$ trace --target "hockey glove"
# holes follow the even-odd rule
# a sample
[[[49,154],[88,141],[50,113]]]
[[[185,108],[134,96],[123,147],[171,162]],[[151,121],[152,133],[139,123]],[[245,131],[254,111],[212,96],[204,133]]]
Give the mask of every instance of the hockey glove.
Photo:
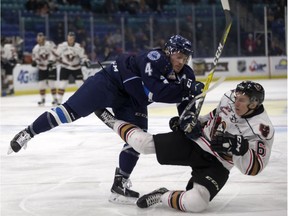
[[[177,116],[173,117],[172,117],[169,122],[169,126],[171,130],[175,132],[176,131],[178,131],[180,127],[179,122],[179,117]]]
[[[196,96],[202,93],[204,86],[204,84],[203,83],[198,81],[194,81],[190,79],[184,79],[183,78],[182,83],[184,90],[186,90],[189,94],[189,96]]]
[[[14,67],[17,63],[16,59],[12,59],[8,61],[10,65],[10,66]]]
[[[249,145],[248,140],[246,139],[241,135],[233,135],[227,132],[223,133],[218,133],[211,142],[211,146],[213,149],[215,151],[221,153],[219,152],[225,153],[230,152],[235,155],[239,156],[243,156],[248,151]]]
[[[91,66],[91,64],[89,60],[88,60],[84,62],[84,66],[88,68],[92,67]]]
[[[49,61],[47,65],[47,69],[48,71],[52,71],[54,66],[54,62],[53,61]]]
[[[36,61],[32,61],[31,65],[32,67],[36,67],[37,66],[37,62]]]
[[[186,136],[191,139],[195,139],[201,136],[202,134],[202,129],[200,121],[196,120],[195,119],[195,114],[192,112],[188,112],[183,119],[180,124],[181,131],[182,130],[183,130]]]

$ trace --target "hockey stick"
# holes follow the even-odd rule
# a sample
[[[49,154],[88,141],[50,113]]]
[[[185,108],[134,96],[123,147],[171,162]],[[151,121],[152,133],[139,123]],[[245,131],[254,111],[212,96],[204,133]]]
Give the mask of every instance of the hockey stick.
[[[229,34],[232,23],[232,18],[230,10],[229,1],[227,0],[221,0],[221,2],[224,12],[226,21],[226,25],[221,39],[220,41],[214,57],[213,63],[214,65],[207,77],[205,85],[203,91],[207,93],[207,91],[209,88],[210,84],[212,81],[217,64],[220,57],[222,53],[228,34]],[[199,101],[197,107],[196,106],[195,116],[191,123],[192,125],[196,125],[197,120],[204,102],[206,94],[205,94],[199,98]],[[181,122],[187,113],[189,111],[190,111],[196,100],[193,99],[185,108],[181,115],[179,119],[179,123],[181,123]]]
[[[226,78],[227,77],[223,76],[219,78],[211,87],[206,90],[202,90],[204,91],[200,94],[194,97],[192,101],[191,100],[187,106],[191,106],[190,109],[197,100],[202,98],[206,96],[207,93],[211,91],[217,87],[222,83],[223,83]]]

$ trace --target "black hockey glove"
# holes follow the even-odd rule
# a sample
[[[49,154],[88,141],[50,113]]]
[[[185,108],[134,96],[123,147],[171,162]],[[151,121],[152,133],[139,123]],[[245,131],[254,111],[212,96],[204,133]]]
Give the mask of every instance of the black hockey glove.
[[[183,119],[180,124],[181,131],[182,130],[183,130],[186,136],[191,139],[195,139],[201,136],[202,134],[202,129],[200,121],[196,120],[195,122],[195,114],[192,112],[188,112]]]
[[[84,62],[84,66],[88,68],[92,67],[91,66],[91,64],[89,60],[88,60]]]
[[[37,66],[37,62],[36,61],[32,61],[31,65],[32,67],[36,67]]]
[[[183,79],[182,82],[183,87],[189,94],[189,96],[196,96],[202,93],[204,86],[204,84],[203,83],[198,81],[194,81],[190,79]]]
[[[176,117],[172,117],[169,122],[169,126],[172,131],[178,131],[180,129],[179,120],[179,116],[174,116]]]
[[[213,149],[215,151],[219,153],[225,153],[230,152],[235,155],[239,156],[243,156],[248,150],[249,146],[248,140],[246,139],[241,135],[233,135],[227,132],[223,133],[218,133],[211,142],[211,146]]]
[[[8,61],[10,65],[10,66],[14,67],[17,63],[16,59],[12,59]]]
[[[52,71],[53,70],[54,62],[52,61],[48,61],[47,68],[48,71]]]

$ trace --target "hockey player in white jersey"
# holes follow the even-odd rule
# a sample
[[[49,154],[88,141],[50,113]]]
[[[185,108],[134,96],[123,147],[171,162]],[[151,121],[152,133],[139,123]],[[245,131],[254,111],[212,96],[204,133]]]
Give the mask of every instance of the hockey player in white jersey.
[[[7,82],[8,84],[8,88],[6,94],[9,95],[13,95],[14,93],[13,74],[13,70],[16,65],[18,60],[18,56],[16,48],[12,43],[11,39],[7,38],[3,38],[1,41],[1,64],[5,71],[4,82]]]
[[[52,96],[53,100],[52,101],[52,105],[57,105],[56,84],[57,79],[56,62],[56,58],[55,54],[56,50],[56,45],[51,41],[47,41],[44,34],[42,32],[38,33],[36,39],[37,43],[34,47],[32,51],[32,63],[31,65],[38,68],[38,80],[39,88],[40,100],[38,103],[40,106],[45,104],[46,94],[47,85],[48,85],[51,91]]]
[[[81,47],[79,43],[75,42],[76,37],[74,32],[69,32],[67,36],[67,41],[64,42],[58,45],[56,53],[58,61],[59,61],[61,67],[60,72],[60,79],[58,87],[58,104],[62,103],[63,96],[65,92],[65,89],[68,83],[69,76],[73,76],[75,80],[77,86],[80,87],[83,83],[83,75],[81,70],[81,66],[84,65],[88,68],[90,67],[90,62],[86,54],[85,55],[85,50]]]
[[[144,154],[156,154],[157,159],[160,164],[171,165],[182,165],[192,167],[192,176],[187,185],[186,190],[170,191],[165,188],[161,188],[154,191],[139,198],[137,202],[138,207],[142,208],[146,208],[160,202],[165,206],[186,212],[200,212],[205,210],[210,202],[222,188],[228,180],[230,170],[234,167],[238,169],[245,175],[254,176],[262,172],[269,162],[274,136],[274,128],[263,106],[264,96],[264,89],[260,84],[250,81],[243,81],[237,85],[236,89],[230,91],[225,93],[216,109],[204,116],[200,116],[196,127],[193,128],[192,132],[185,131],[191,120],[192,113],[188,113],[179,125],[179,117],[171,118],[170,125],[172,132],[168,133],[152,135],[127,122],[117,120],[105,110],[106,120],[112,119],[111,127],[130,145],[137,151]]]

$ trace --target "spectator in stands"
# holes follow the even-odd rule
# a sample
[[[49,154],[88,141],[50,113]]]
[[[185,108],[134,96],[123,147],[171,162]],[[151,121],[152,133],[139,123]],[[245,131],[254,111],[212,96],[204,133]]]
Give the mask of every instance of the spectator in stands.
[[[271,42],[271,44],[269,50],[269,56],[276,56],[285,55],[285,53],[283,49],[281,49],[281,46],[280,48],[278,40],[274,39]]]
[[[60,20],[57,24],[56,28],[56,32],[54,29],[54,31],[52,30],[50,31],[52,35],[54,35],[53,37],[56,44],[58,44],[63,41],[64,36],[65,38],[64,27],[64,23],[61,21]]]
[[[254,55],[254,54],[256,47],[256,43],[255,41],[252,33],[249,33],[247,38],[246,39],[244,43],[245,53],[246,55],[250,56]]]
[[[79,43],[83,43],[81,42],[87,43],[87,35],[85,27],[84,19],[79,15],[75,15],[75,19],[71,19],[68,24],[68,29],[69,29],[74,32],[77,36],[77,39]]]
[[[144,13],[149,11],[149,7],[146,3],[146,0],[139,0],[139,13]]]
[[[50,13],[50,10],[49,5],[47,1],[40,1],[38,5],[38,9],[37,9],[36,13],[41,16],[44,16]]]
[[[36,11],[38,8],[38,0],[28,0],[25,4],[25,6],[26,10],[36,12]]]
[[[124,13],[128,10],[127,9],[126,0],[119,0],[118,2],[118,6],[119,12]]]
[[[56,0],[57,4],[59,4],[63,5],[67,4],[67,0]]]
[[[121,29],[119,28],[117,28],[115,32],[114,31],[110,38],[112,43],[112,44],[116,45],[120,45],[122,42],[122,38]]]
[[[108,14],[112,14],[117,12],[118,10],[118,9],[117,5],[114,0],[105,0],[104,5],[103,3],[104,12]]]
[[[167,4],[167,0],[145,0],[146,3],[152,11],[157,12],[162,12],[163,10],[164,4]]]
[[[91,11],[92,9],[91,5],[91,1],[89,0],[81,0],[80,3],[82,8],[87,11]]]
[[[133,31],[129,26],[127,29],[126,27],[125,36],[125,46],[127,51],[132,52],[137,52],[137,48],[136,39],[135,35]]]
[[[47,0],[48,5],[49,9],[49,13],[53,12],[58,10],[58,6],[56,2],[54,1],[56,0]]]
[[[71,5],[78,5],[80,1],[81,3],[81,0],[66,0],[67,3]]]
[[[141,50],[146,49],[149,44],[149,39],[147,34],[145,34],[145,33],[142,28],[143,27],[139,27],[139,29],[135,32],[136,44],[138,45],[138,49]]]
[[[91,57],[91,61],[97,61],[97,60],[101,62],[102,61],[104,60],[104,47],[102,42],[99,37],[100,36],[95,35],[94,37],[93,46],[94,44],[93,49],[93,55],[96,57],[92,58]]]
[[[194,4],[197,4],[201,2],[201,0],[182,0],[182,3],[187,4],[192,4],[190,3]],[[210,2],[210,0],[209,0],[209,4]]]
[[[258,37],[256,40],[256,45],[254,55],[257,56],[264,56],[265,54],[265,45],[262,40],[262,39]]]

